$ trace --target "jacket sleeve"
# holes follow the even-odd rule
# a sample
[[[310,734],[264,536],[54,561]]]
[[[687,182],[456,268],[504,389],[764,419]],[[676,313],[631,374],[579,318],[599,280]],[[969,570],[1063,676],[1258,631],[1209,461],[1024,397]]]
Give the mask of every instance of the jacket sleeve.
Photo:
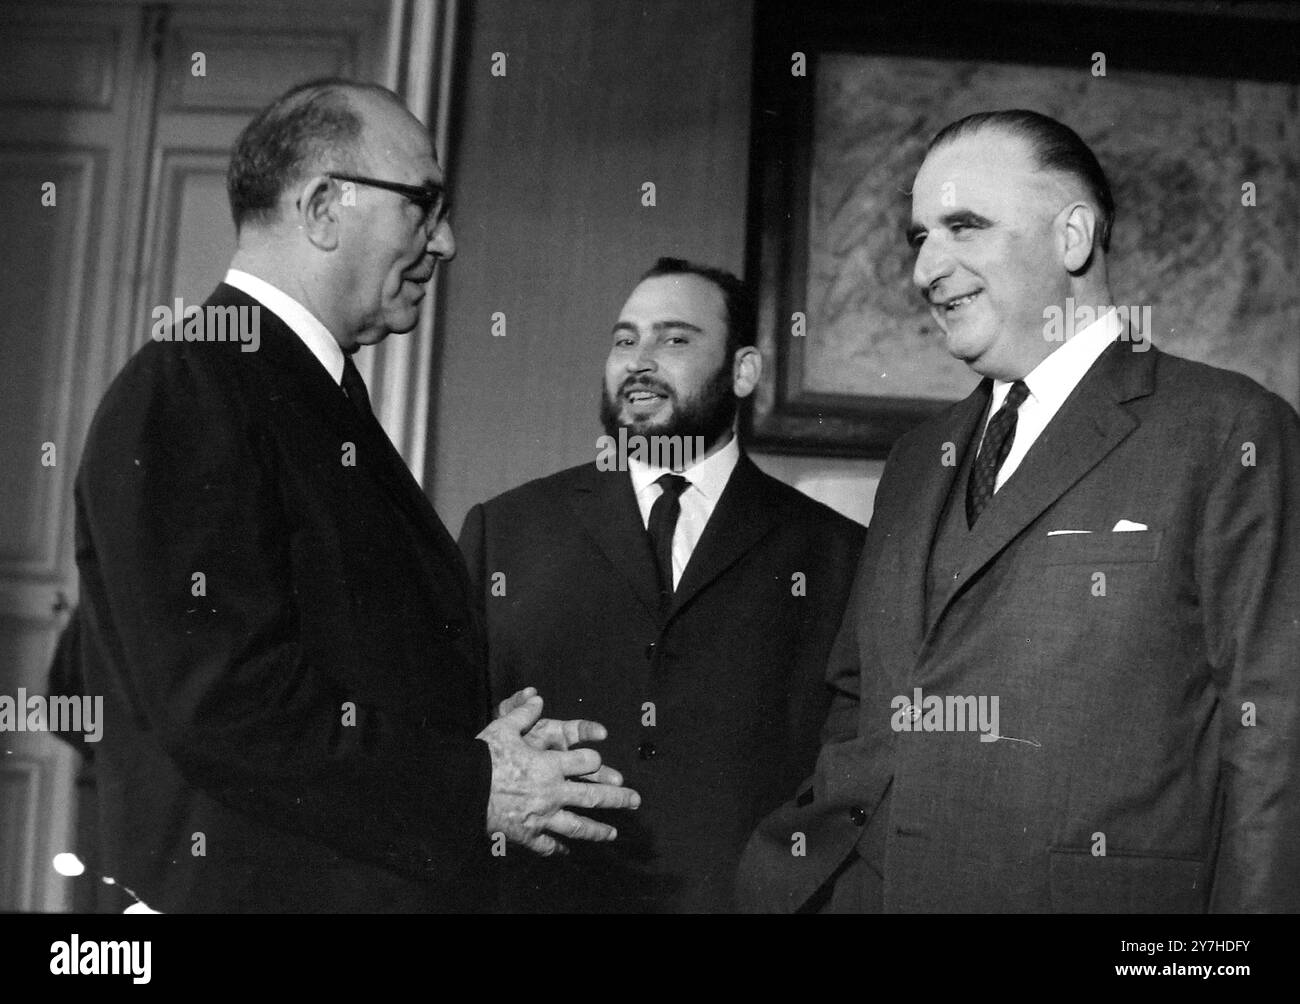
[[[807,904],[847,858],[862,832],[859,814],[853,811],[866,801],[871,759],[866,740],[858,738],[859,704],[862,667],[859,631],[873,567],[873,535],[870,530],[824,673],[832,693],[830,708],[821,733],[821,746],[814,773],[799,786],[794,798],[764,818],[749,839],[737,873],[737,902],[743,912],[794,913]]]
[[[484,507],[481,503],[473,506],[466,515],[458,538],[458,544],[468,567],[475,603],[481,608],[483,604],[485,550],[486,546],[485,531],[486,516]]]
[[[1196,557],[1208,656],[1220,690],[1222,816],[1211,903],[1215,912],[1300,911],[1300,419],[1279,397],[1259,395],[1241,410],[1215,461]]]
[[[737,901],[745,912],[786,913],[802,910],[833,877],[849,857],[875,809],[879,806],[890,781],[888,733],[862,734],[860,727],[863,682],[879,669],[865,660],[872,647],[862,633],[869,621],[867,605],[882,548],[897,510],[906,512],[906,499],[893,504],[903,443],[899,441],[887,462],[876,495],[875,513],[868,529],[843,617],[827,661],[825,677],[832,694],[814,773],[799,785],[794,798],[763,819],[747,843],[737,875]]]
[[[417,877],[441,876],[483,846],[491,766],[487,745],[473,738],[481,722],[450,733],[415,714],[357,703],[354,722],[345,720],[346,689],[306,655],[299,636],[299,598],[313,593],[295,570],[290,542],[299,525],[282,501],[276,466],[282,462],[241,409],[227,372],[191,360],[178,350],[152,354],[147,365],[131,365],[107,396],[91,431],[77,483],[78,541],[85,625],[109,651],[109,677],[135,719],[129,727],[150,735],[191,786],[256,819]]]
[[[860,747],[856,738],[859,665],[857,655],[856,602],[859,589],[856,583],[829,658],[828,678],[833,690],[831,710],[821,736],[823,741],[814,774],[800,785],[796,796],[763,819],[749,839],[741,859],[737,879],[737,901],[742,912],[787,913],[798,911],[818,890],[846,858],[861,832],[848,813],[851,807],[842,797],[851,791],[854,779],[852,763]],[[864,578],[860,568],[857,583]]]

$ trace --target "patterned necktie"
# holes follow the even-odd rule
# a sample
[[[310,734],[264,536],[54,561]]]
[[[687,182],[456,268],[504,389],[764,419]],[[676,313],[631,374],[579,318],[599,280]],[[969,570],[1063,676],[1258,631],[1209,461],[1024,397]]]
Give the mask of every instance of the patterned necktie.
[[[966,500],[967,528],[972,528],[993,496],[998,473],[1012,446],[1016,430],[1018,409],[1028,395],[1028,389],[1023,381],[1016,381],[1011,387],[1003,404],[988,423],[978,455],[971,471]]]
[[[681,511],[680,496],[690,484],[682,475],[664,474],[655,480],[663,490],[652,506],[647,530],[650,537],[656,561],[662,605],[666,607],[674,592],[673,581],[672,547],[675,528]]]
[[[342,386],[347,396],[361,417],[365,420],[373,419],[373,413],[365,384],[351,356],[345,356],[345,360],[342,378]]]

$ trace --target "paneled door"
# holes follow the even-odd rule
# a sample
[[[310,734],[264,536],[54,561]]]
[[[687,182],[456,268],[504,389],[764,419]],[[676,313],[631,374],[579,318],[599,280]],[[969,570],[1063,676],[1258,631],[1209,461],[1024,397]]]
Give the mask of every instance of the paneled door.
[[[393,83],[401,55],[429,45],[410,47],[413,14],[405,3],[377,0],[370,3],[117,3],[0,5],[0,103],[7,125],[0,139],[0,174],[6,195],[4,282],[0,282],[0,524],[0,695],[16,705],[21,697],[42,693],[54,645],[77,596],[73,540],[73,483],[82,442],[97,403],[115,373],[148,338],[151,309],[176,299],[200,303],[221,278],[235,244],[223,184],[228,152],[237,132],[259,107],[293,84],[316,76],[349,76]],[[78,752],[42,731],[0,730],[0,910],[62,910],[74,907],[71,884],[54,874],[51,858],[93,832],[93,820],[77,821]]]

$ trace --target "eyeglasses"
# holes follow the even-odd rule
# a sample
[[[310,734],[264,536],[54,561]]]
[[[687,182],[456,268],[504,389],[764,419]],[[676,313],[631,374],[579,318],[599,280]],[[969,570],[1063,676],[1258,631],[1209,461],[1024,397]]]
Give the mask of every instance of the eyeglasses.
[[[422,213],[422,226],[440,223],[445,220],[449,212],[450,204],[442,187],[430,183],[420,186],[415,186],[355,175],[328,172],[327,176],[335,180],[360,184],[395,192],[402,195],[416,205]]]

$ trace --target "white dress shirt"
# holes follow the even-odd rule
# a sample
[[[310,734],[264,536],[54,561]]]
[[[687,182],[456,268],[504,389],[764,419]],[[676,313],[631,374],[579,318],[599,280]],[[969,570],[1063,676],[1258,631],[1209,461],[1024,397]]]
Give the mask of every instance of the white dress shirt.
[[[223,281],[253,297],[283,321],[302,341],[325,368],[336,384],[341,384],[344,367],[344,354],[338,343],[323,323],[295,299],[264,280],[241,270],[229,269]]]
[[[1017,468],[1030,448],[1095,361],[1119,333],[1120,325],[1117,313],[1113,309],[1077,332],[1038,364],[1023,380],[1030,392],[1018,410],[1016,430],[1011,448],[997,475],[994,491],[1000,490]],[[985,425],[1003,404],[1013,381],[994,380],[991,403]]]
[[[680,496],[681,512],[674,531],[672,549],[673,585],[675,589],[740,457],[737,437],[733,434],[727,444],[715,453],[681,472],[690,483]],[[653,503],[663,492],[656,480],[665,473],[679,473],[665,467],[652,467],[633,457],[628,457],[628,467],[643,523],[647,528]]]

